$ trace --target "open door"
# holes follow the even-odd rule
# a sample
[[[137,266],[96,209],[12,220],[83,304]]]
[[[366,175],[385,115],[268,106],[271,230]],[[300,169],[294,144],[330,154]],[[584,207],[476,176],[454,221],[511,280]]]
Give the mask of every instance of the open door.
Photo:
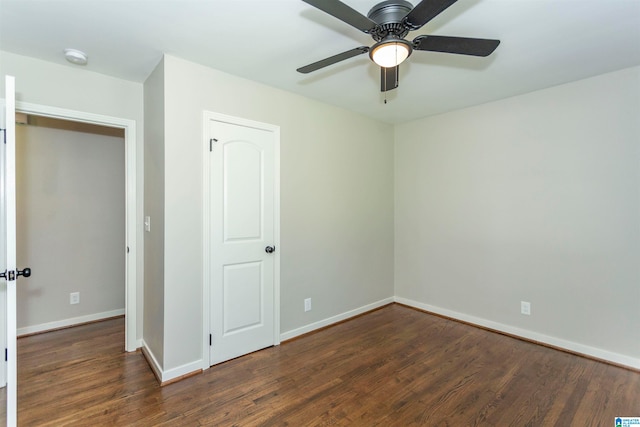
[[[0,265],[0,285],[4,298],[3,306],[5,327],[3,331],[6,342],[5,357],[6,405],[6,425],[10,427],[17,425],[17,362],[16,321],[16,279],[21,275],[26,277],[30,276],[30,269],[18,270],[16,264],[16,205],[15,182],[15,78],[11,76],[5,76],[5,100],[3,132],[3,139],[0,150],[0,211],[2,242]]]

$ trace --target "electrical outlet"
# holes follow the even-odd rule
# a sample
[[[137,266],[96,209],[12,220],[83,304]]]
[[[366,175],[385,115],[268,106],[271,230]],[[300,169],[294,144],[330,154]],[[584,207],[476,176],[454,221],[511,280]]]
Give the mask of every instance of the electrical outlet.
[[[530,302],[522,301],[521,302],[521,314],[526,315],[531,315],[531,306]]]
[[[70,304],[79,304],[80,302],[80,293],[78,292],[73,292],[71,293],[70,294]]]
[[[306,312],[311,311],[312,306],[311,305],[311,298],[306,298],[304,301],[304,311]]]

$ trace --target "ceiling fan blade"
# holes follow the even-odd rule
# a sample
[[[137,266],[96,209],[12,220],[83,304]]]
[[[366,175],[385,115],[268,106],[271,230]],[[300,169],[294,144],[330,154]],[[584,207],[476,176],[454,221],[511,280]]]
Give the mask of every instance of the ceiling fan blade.
[[[360,30],[367,33],[377,25],[375,22],[338,0],[302,0],[305,2]]]
[[[413,41],[413,46],[414,50],[441,52],[485,57],[491,54],[500,44],[500,40],[440,36],[423,35],[416,37]]]
[[[423,0],[415,6],[405,17],[403,21],[410,30],[417,30],[442,12],[458,0]]]
[[[392,90],[398,87],[399,81],[399,65],[394,67],[388,67],[390,68],[381,67],[381,92],[384,92]]]
[[[313,63],[297,69],[298,72],[306,74],[336,63],[367,52],[369,51],[369,47],[365,46],[361,46],[338,54]]]

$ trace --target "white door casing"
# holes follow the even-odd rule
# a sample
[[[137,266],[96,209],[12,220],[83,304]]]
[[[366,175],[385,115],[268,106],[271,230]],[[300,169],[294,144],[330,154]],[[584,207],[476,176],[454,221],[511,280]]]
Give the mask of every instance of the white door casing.
[[[208,208],[204,219],[208,221],[205,256],[205,287],[209,287],[210,339],[208,362],[212,365],[279,343],[279,212],[278,181],[279,129],[273,126],[205,112],[206,158],[205,173],[208,177],[208,195],[204,198]]]
[[[137,216],[137,197],[136,193],[137,169],[137,157],[136,122],[132,120],[42,105],[23,102],[16,102],[16,110],[22,113],[71,121],[94,124],[104,126],[120,128],[124,130],[125,148],[125,183],[126,187],[125,194],[126,217],[125,222],[125,241],[126,247],[122,249],[125,257],[125,350],[131,352],[142,346],[136,336],[137,324],[137,295],[138,247],[137,243],[142,232]]]

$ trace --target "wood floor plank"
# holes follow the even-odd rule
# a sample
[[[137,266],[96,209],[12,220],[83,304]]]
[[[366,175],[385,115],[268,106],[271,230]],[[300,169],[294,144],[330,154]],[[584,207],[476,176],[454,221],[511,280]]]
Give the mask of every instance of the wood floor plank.
[[[596,426],[612,425],[614,416],[640,416],[640,373],[565,353],[424,313],[399,305],[392,305],[304,337],[212,367],[201,374],[161,388],[141,353],[124,353],[124,320],[118,319],[18,339],[18,417],[20,426],[408,426],[545,426],[549,425]]]

